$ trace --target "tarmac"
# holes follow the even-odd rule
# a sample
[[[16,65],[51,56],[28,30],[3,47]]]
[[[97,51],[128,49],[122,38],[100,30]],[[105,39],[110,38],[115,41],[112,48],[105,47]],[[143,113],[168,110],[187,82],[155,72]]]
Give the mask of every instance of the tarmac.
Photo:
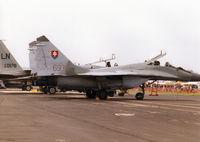
[[[71,93],[62,93],[55,95],[47,95],[39,93],[32,93],[17,91],[0,91],[0,142],[200,142],[200,96],[186,96],[166,95],[152,96],[146,95],[144,100],[142,101],[135,100],[134,96],[128,95],[122,97],[116,96],[107,100],[86,99],[83,94]]]

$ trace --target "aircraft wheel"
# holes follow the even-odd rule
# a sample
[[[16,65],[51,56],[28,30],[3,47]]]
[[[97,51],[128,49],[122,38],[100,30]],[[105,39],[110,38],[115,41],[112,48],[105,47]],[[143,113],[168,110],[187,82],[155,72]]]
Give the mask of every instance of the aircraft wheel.
[[[124,96],[126,94],[122,93],[117,94],[120,96]]]
[[[135,96],[136,99],[139,100],[143,100],[144,98],[144,94],[142,93],[137,93]]]
[[[32,87],[31,85],[27,85],[26,87],[25,85],[25,90],[27,91],[31,91]]]
[[[113,97],[114,97],[115,92],[113,91],[109,91],[108,94],[108,96]]]
[[[107,93],[104,91],[99,91],[97,96],[101,99],[106,100],[107,98]]]
[[[95,92],[91,90],[87,90],[86,93],[87,98],[92,99],[96,97],[96,96]]]
[[[61,89],[61,92],[66,92],[66,89]]]
[[[56,92],[56,88],[54,87],[50,87],[49,86],[48,91],[50,94],[55,94]]]

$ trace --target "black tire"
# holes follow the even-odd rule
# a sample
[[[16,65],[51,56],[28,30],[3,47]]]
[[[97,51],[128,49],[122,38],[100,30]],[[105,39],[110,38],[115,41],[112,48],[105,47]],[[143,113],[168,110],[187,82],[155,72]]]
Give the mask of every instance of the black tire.
[[[66,89],[61,89],[61,92],[66,92]]]
[[[122,96],[126,95],[124,94],[126,93],[120,93],[117,95]]]
[[[99,91],[98,93],[98,97],[103,100],[106,100],[107,98],[107,93],[104,91]]]
[[[110,91],[109,93],[108,91],[108,96],[113,97],[114,97],[115,92],[114,91]]]
[[[135,96],[136,99],[139,100],[143,100],[144,98],[144,94],[142,93],[137,93]]]
[[[27,85],[26,87],[25,85],[25,90],[27,91],[31,91],[32,90],[32,86],[31,85]]]
[[[49,94],[55,94],[56,92],[56,88],[54,87],[49,87],[48,90]]]
[[[95,92],[91,90],[87,90],[86,93],[87,98],[92,99],[96,98],[96,96]]]

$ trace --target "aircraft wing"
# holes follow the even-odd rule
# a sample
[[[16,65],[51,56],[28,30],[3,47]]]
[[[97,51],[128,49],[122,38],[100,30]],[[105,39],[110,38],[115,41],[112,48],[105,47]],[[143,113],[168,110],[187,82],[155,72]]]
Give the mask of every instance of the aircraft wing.
[[[101,71],[103,72],[94,72],[80,73],[77,75],[86,76],[115,76],[130,75],[137,75],[135,76],[140,75],[136,72],[130,72],[126,71],[128,72],[118,71],[109,72],[105,72]]]
[[[163,72],[155,71],[148,71],[142,70],[128,71],[124,71],[118,70],[120,71],[110,71],[106,72],[102,71],[103,72],[92,72],[80,73],[77,75],[86,76],[94,76],[98,77],[105,76],[132,76],[145,77],[145,78],[147,77],[152,79],[156,78],[154,79],[159,78],[169,78],[169,79],[173,78],[177,78],[177,76]]]

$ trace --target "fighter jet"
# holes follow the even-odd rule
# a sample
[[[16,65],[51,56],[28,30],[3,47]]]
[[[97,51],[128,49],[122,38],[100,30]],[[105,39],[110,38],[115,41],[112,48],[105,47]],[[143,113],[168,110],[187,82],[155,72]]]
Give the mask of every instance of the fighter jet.
[[[17,80],[17,78],[22,77],[29,76],[31,72],[30,70],[23,70],[22,68],[15,59],[3,42],[3,41],[0,40],[0,80],[4,81],[2,83],[1,81],[1,86],[10,87],[15,87],[19,86],[23,90],[31,90],[31,85],[29,85],[28,86],[27,81]]]
[[[116,89],[126,89],[135,88],[139,86],[142,88],[142,92],[137,93],[135,96],[137,100],[143,100],[145,92],[144,89],[145,86],[144,83],[149,80],[162,80],[185,81],[200,81],[200,75],[186,70],[180,67],[175,67],[166,62],[166,66],[161,66],[159,61],[156,60],[157,58],[141,63],[105,68],[90,69],[83,66],[78,66],[74,64],[59,50],[44,36],[40,36],[36,41],[29,43],[29,54],[30,66],[33,74],[35,78],[36,85],[44,87],[45,92],[48,92],[53,95],[56,91],[56,87],[60,88],[64,88],[67,90],[73,90],[84,91],[88,98],[94,98],[97,96],[101,99],[105,99],[109,96],[113,96]]]

